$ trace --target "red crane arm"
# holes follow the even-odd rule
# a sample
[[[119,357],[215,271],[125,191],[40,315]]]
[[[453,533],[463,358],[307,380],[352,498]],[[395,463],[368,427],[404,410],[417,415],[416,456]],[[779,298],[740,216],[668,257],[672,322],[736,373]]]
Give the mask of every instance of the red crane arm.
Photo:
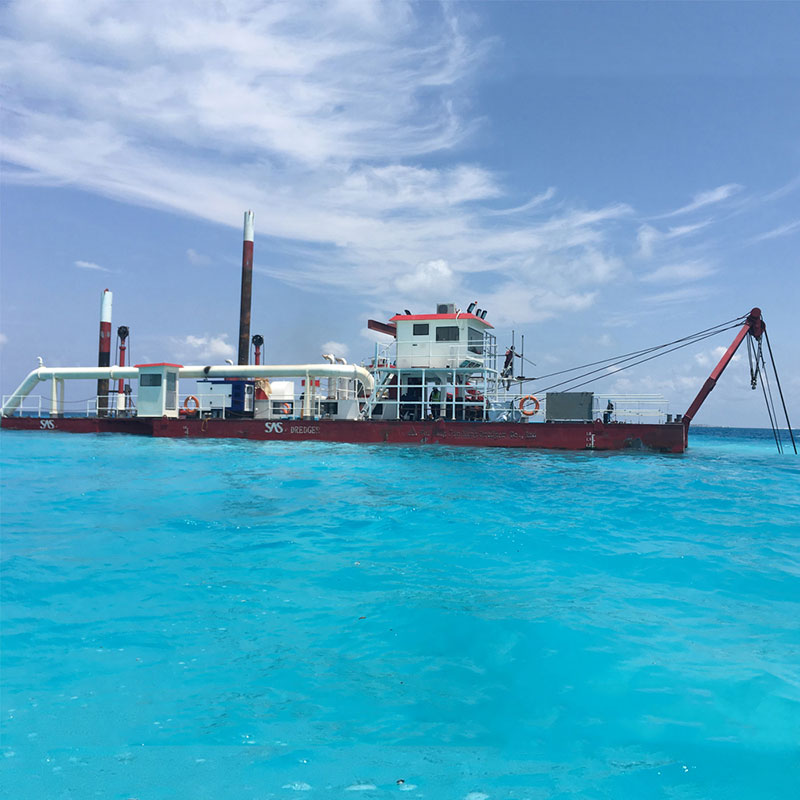
[[[396,329],[396,325],[393,323],[384,323],[370,319],[369,318],[367,325],[368,329],[374,330],[388,335],[396,337],[397,334]]]
[[[718,380],[748,333],[753,335],[755,339],[760,339],[765,329],[760,308],[753,308],[742,327],[738,332],[732,343],[713,370],[689,408],[683,416],[684,424],[689,424],[707,397],[714,388]]]

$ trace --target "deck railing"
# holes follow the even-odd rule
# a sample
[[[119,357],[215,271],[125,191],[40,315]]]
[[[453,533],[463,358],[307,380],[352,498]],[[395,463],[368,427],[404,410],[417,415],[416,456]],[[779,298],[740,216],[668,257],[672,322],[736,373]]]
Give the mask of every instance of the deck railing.
[[[546,396],[539,398],[539,409],[531,416],[523,415],[519,405],[525,390],[506,391],[494,372],[484,371],[484,379],[464,384],[465,379],[475,374],[469,368],[448,370],[451,377],[448,384],[427,383],[428,370],[402,370],[382,365],[377,371],[376,390],[373,397],[363,400],[362,417],[381,419],[404,419],[497,420],[543,422],[547,419]],[[660,394],[618,394],[606,393],[593,395],[591,418],[609,423],[624,422],[670,422],[669,403]],[[22,400],[14,415],[42,418],[54,416],[97,416],[99,406],[107,417],[130,417],[136,415],[137,395],[127,394],[127,408],[118,410],[116,392],[103,396],[71,401],[62,401],[56,414],[52,413],[52,399],[41,395],[30,395]],[[188,396],[196,397],[199,405],[198,413],[225,418],[230,415],[230,399],[219,393],[182,394],[181,410]],[[303,416],[304,406],[302,394],[294,398],[282,399],[269,397],[268,419],[295,419]],[[322,404],[331,399],[321,386],[315,388],[309,403],[309,416],[318,418],[323,415]],[[337,394],[339,400],[351,400],[357,397],[352,387],[339,386]],[[533,412],[535,404],[527,402],[524,409]],[[4,406],[12,396],[4,394],[2,401]],[[432,394],[436,387],[439,392],[438,399]]]

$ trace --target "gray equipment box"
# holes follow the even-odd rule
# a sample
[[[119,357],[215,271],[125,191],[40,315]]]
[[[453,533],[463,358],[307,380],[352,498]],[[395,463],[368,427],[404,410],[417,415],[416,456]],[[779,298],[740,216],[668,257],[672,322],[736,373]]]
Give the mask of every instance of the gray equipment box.
[[[547,392],[546,397],[546,421],[592,421],[593,417],[592,413],[593,397],[593,392]]]

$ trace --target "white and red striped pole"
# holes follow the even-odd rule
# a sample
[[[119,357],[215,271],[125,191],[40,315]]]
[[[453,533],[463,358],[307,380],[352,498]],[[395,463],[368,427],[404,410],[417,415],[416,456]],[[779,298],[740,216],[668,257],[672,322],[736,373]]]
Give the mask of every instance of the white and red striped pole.
[[[98,362],[99,367],[110,367],[111,331],[112,309],[112,292],[106,288],[102,294],[101,305]],[[109,383],[108,379],[98,380],[97,389],[97,411],[99,416],[106,416],[108,409],[108,391]]]
[[[250,334],[252,291],[252,280],[254,237],[254,215],[252,211],[245,211],[244,218],[242,268],[240,314],[238,358],[238,364],[243,365],[249,364]]]

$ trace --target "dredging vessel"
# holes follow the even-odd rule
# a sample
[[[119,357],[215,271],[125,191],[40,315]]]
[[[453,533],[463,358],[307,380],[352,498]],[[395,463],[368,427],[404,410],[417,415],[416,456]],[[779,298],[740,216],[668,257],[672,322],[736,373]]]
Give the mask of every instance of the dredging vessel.
[[[111,365],[111,292],[103,292],[98,367],[38,367],[30,372],[13,394],[4,399],[0,424],[4,429],[82,433],[115,433],[174,438],[235,438],[270,441],[278,440],[592,450],[646,449],[677,454],[686,450],[691,421],[744,340],[756,358],[753,386],[764,360],[760,346],[766,330],[760,309],[672,342],[532,379],[514,373],[518,364],[525,364],[524,354],[509,346],[501,368],[493,327],[475,301],[464,312],[454,304],[439,304],[434,313],[401,313],[384,322],[369,320],[368,327],[382,335],[386,343],[376,344],[371,358],[358,366],[326,353],[319,364],[261,364],[262,336],[249,337],[253,251],[253,214],[245,213],[238,365],[185,365],[167,362],[125,366],[127,327],[118,328],[118,365]],[[573,391],[612,368],[622,369],[737,327],[734,339],[685,413],[668,415],[659,395],[599,395],[589,391]],[[97,380],[98,396],[82,414],[65,414],[64,385],[65,380]],[[568,391],[528,391],[523,387],[564,372],[571,375],[546,389],[568,386]],[[49,406],[29,404],[31,391],[44,382],[50,387]],[[187,394],[181,395],[180,381],[197,381]]]

